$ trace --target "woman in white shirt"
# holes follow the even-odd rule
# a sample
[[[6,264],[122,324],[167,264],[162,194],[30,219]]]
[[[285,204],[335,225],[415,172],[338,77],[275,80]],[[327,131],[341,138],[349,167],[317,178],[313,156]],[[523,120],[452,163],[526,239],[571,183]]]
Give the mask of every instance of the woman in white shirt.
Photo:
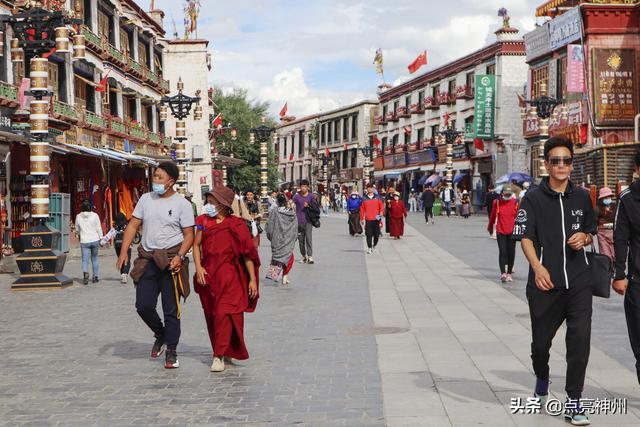
[[[100,222],[100,218],[96,213],[91,211],[91,207],[88,200],[83,200],[81,207],[81,212],[76,216],[75,225],[76,233],[80,239],[80,243],[82,256],[83,284],[86,285],[89,283],[89,259],[91,260],[93,275],[93,283],[97,283],[99,279],[99,264],[98,260],[99,242],[103,235],[103,231]]]

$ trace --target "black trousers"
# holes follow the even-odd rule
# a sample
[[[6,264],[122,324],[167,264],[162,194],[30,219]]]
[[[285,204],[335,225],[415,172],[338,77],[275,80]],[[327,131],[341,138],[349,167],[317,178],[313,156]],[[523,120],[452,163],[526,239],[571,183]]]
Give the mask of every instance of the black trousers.
[[[424,205],[425,221],[428,222],[430,217],[433,221],[433,206],[430,206]]]
[[[166,344],[169,348],[175,348],[178,344],[181,332],[180,321],[177,316],[178,310],[174,285],[170,270],[161,271],[154,262],[149,262],[143,275],[136,286],[136,308],[139,315],[146,324],[154,333],[156,337],[163,337]],[[164,325],[157,312],[156,308],[159,294],[161,295],[162,306],[164,317]]]
[[[373,246],[377,246],[381,232],[380,225],[379,221],[375,220],[367,220],[365,224],[365,231],[367,244],[368,248],[372,248]]]
[[[640,382],[640,280],[630,280],[625,295],[624,302],[624,306],[630,344],[636,360],[636,368],[639,384]]]
[[[499,258],[500,270],[502,274],[507,273],[511,274],[512,272],[515,259],[516,249],[516,241],[511,234],[507,235],[503,234],[497,234],[497,240],[499,251]]]
[[[565,389],[570,399],[580,399],[584,386],[584,380],[590,352],[591,323],[592,311],[592,291],[588,281],[588,275],[581,275],[581,280],[576,280],[575,286],[568,290],[564,288],[545,292],[534,286],[528,285],[526,292],[528,301],[532,327],[532,333],[531,356],[536,377],[540,379],[549,379],[549,353],[554,336],[562,323],[566,320],[566,360],[567,364]]]
[[[129,247],[128,252],[128,258],[127,262],[123,265],[120,271],[121,274],[128,274],[130,270],[131,260],[131,247]],[[120,241],[116,240],[114,244],[116,255],[117,256],[119,256],[122,246],[122,241]]]

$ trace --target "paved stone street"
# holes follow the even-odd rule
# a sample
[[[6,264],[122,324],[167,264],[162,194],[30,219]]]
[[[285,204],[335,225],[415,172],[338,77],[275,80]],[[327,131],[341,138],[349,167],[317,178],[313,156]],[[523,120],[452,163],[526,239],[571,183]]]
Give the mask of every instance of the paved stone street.
[[[0,328],[6,360],[0,390],[0,425],[342,425],[437,426],[462,425],[564,425],[563,419],[545,415],[510,414],[510,398],[529,396],[534,382],[529,355],[530,329],[527,306],[523,299],[526,267],[519,253],[514,285],[505,286],[496,281],[496,242],[486,237],[484,218],[439,220],[435,227],[422,224],[419,214],[411,214],[403,240],[381,239],[378,253],[365,257],[363,239],[347,236],[346,216],[336,215],[322,219],[322,228],[314,233],[316,265],[295,264],[288,290],[263,282],[259,310],[246,316],[246,335],[251,358],[219,374],[209,373],[210,349],[199,302],[194,294],[183,308],[183,333],[179,349],[181,368],[170,372],[148,357],[153,338],[134,312],[134,287],[117,282],[112,252],[105,250],[100,258],[104,279],[99,285],[76,285],[61,292],[17,293],[9,291],[11,276],[0,276]],[[595,302],[594,335],[585,398],[628,398],[628,415],[591,416],[594,425],[639,425],[638,387],[628,346],[620,298]],[[552,394],[564,401],[564,330],[558,332],[551,356]],[[65,271],[76,279],[80,277],[79,258],[70,258]],[[262,260],[268,264],[269,250],[263,241]],[[608,330],[617,332],[607,339]]]

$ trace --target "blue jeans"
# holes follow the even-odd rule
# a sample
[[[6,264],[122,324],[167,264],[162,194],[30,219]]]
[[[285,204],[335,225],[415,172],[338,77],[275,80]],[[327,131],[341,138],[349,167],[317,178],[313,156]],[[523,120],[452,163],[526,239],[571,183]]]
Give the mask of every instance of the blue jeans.
[[[451,213],[451,202],[445,202],[447,201],[443,202],[445,209],[446,212],[448,217],[450,217]]]
[[[89,273],[89,258],[91,258],[92,269],[94,277],[99,277],[99,265],[98,260],[99,244],[99,241],[87,243],[81,243],[82,265],[83,273]]]

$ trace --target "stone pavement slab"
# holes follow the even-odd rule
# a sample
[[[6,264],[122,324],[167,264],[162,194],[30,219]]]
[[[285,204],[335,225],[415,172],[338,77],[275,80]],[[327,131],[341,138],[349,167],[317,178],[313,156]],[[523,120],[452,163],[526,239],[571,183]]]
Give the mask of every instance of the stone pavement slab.
[[[382,330],[389,326],[399,327],[394,334],[376,336],[382,381],[385,421],[393,426],[432,425],[546,426],[565,424],[561,418],[545,414],[539,415],[512,414],[510,408],[511,398],[529,398],[535,379],[530,364],[530,324],[526,303],[410,226],[406,226],[404,239],[397,241],[386,238],[381,240],[377,254],[367,256],[372,309],[376,328]],[[594,425],[639,425],[637,383],[634,375],[605,353],[593,347],[586,380],[585,398],[628,398],[628,411],[626,415],[594,415],[590,417]],[[552,380],[551,393],[564,402],[564,330],[561,329],[554,340],[551,359]]]

